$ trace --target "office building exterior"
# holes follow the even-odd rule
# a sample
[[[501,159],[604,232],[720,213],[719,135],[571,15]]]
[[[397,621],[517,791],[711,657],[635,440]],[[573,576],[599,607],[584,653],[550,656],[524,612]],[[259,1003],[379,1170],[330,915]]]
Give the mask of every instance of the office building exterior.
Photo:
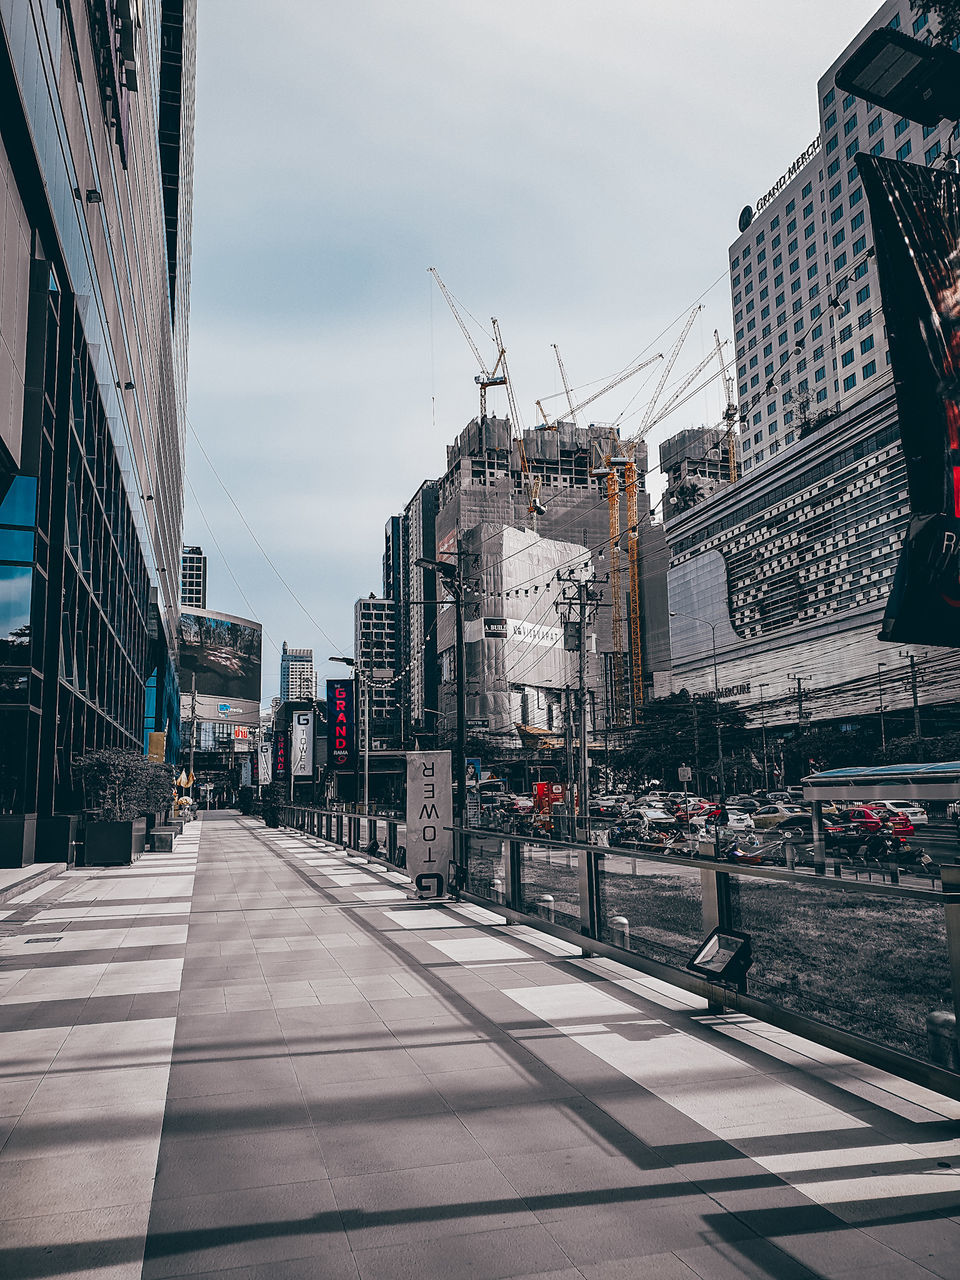
[[[400,746],[401,732],[397,606],[396,601],[373,595],[355,602],[354,672],[358,680],[358,703],[356,711],[359,743],[367,741],[367,722],[369,710],[369,748],[373,751],[394,751]]]
[[[165,731],[168,757],[177,753],[179,699],[175,664],[181,543],[184,418],[189,289],[195,24],[195,0],[117,1],[109,6],[70,0],[0,0],[0,183],[3,229],[0,343],[0,823],[6,860],[65,857],[57,815],[80,812],[84,801],[74,784],[74,760],[103,745],[141,750],[150,731]]]
[[[199,546],[188,547],[184,545],[181,560],[181,608],[188,611],[194,609],[206,610],[207,605],[207,559]]]
[[[817,426],[892,380],[869,216],[854,159],[858,151],[912,163],[940,165],[951,143],[956,152],[958,130],[948,122],[932,128],[892,115],[835,88],[836,70],[873,30],[886,24],[927,40],[936,28],[936,17],[914,13],[907,0],[888,0],[823,75],[817,85],[820,133],[768,192],[741,213],[741,233],[729,248],[730,273],[741,419],[740,464],[744,473],[767,464],[784,449],[794,448]]]
[[[437,612],[437,574],[416,564],[419,559],[436,559],[437,481],[423,481],[400,516],[390,517],[385,530],[384,579],[383,597],[394,601],[396,605],[398,682],[402,744],[408,748],[427,748],[435,744],[437,728],[438,669],[436,624]]]
[[[312,702],[316,697],[316,677],[314,669],[313,650],[309,648],[291,648],[283,641],[281,657],[280,678],[280,702],[295,701]]]
[[[788,451],[665,525],[670,555],[668,578],[673,689],[709,696],[714,692],[713,644],[720,696],[744,707],[753,723],[790,725],[810,720],[854,726],[883,704],[888,712],[912,707],[911,655],[916,661],[920,709],[960,704],[960,657],[955,650],[886,644],[877,639],[908,516],[906,469],[899,438],[894,390],[888,383],[807,436],[802,449]]]

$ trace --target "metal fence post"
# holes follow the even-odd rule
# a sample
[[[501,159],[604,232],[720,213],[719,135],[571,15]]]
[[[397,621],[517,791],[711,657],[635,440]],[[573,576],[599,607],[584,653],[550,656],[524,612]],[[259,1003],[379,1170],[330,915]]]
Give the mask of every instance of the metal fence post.
[[[960,1026],[960,901],[944,901],[944,908],[947,939],[948,957],[950,968],[954,1010],[958,1026]],[[942,892],[952,896],[960,893],[960,864],[941,864],[940,872]]]
[[[521,911],[522,895],[522,876],[523,842],[512,838],[509,843],[506,865],[506,904],[514,910]]]
[[[600,894],[599,889],[599,864],[602,851],[599,847],[581,846],[577,848],[580,901],[580,930],[586,937],[599,939],[600,920],[599,915]],[[582,948],[584,955],[591,954],[587,948]]]

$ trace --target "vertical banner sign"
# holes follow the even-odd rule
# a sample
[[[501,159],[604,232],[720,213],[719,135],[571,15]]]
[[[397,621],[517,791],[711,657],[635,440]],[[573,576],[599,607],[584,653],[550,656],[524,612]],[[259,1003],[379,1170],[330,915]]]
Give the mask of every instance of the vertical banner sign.
[[[885,641],[960,647],[960,178],[954,173],[857,154],[856,161],[869,202],[897,401],[900,432],[906,461],[911,516],[879,637]]]
[[[406,864],[407,872],[419,890],[429,895],[444,895],[453,849],[452,831],[444,829],[453,826],[453,805],[451,771],[451,753],[447,751],[407,753]]]
[[[355,729],[354,680],[337,681],[328,680],[326,685],[327,691],[327,715],[328,767],[340,770],[353,768],[355,763]]]
[[[271,742],[262,738],[258,744],[257,755],[257,784],[264,787],[270,783],[272,771],[272,747]]]
[[[278,781],[285,780],[289,777],[288,770],[287,732],[275,730],[273,737],[273,780]]]
[[[312,777],[314,766],[313,758],[314,752],[314,719],[313,712],[295,712],[293,718],[291,750],[291,760],[293,777]]]

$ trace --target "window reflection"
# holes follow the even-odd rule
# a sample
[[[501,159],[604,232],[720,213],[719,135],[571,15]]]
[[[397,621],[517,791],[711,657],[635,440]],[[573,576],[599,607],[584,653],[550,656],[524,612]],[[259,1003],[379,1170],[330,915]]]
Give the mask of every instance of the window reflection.
[[[0,665],[26,665],[29,647],[32,570],[29,566],[0,565]]]

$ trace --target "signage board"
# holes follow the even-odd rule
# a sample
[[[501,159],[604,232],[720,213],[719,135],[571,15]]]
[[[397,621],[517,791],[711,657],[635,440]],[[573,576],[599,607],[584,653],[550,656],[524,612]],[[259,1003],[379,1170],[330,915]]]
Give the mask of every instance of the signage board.
[[[271,742],[262,738],[257,747],[257,783],[261,786],[267,785],[271,782],[272,768],[272,747]]]
[[[240,699],[259,703],[261,691],[261,666],[262,632],[260,624],[255,621],[209,611],[195,610],[181,614],[179,626],[179,653],[182,672],[181,686],[184,691],[210,695],[224,700]]]
[[[682,765],[678,769],[678,778],[680,782],[692,782],[692,770],[690,766]]]
[[[467,728],[471,730],[487,729],[489,726],[489,719],[467,719]]]
[[[286,731],[275,730],[273,738],[273,780],[284,780],[288,778],[288,756]]]
[[[507,618],[489,617],[484,617],[484,639],[506,639],[508,631],[507,622]]]
[[[235,741],[247,741],[250,737],[250,729],[246,726],[235,725],[233,729],[233,737]]]
[[[166,747],[166,735],[165,731],[151,731],[148,735],[148,758],[152,760],[161,761],[165,761]]]
[[[355,724],[355,683],[353,679],[343,680],[326,680],[327,714],[328,766],[338,770],[348,770],[354,768],[356,757]]]
[[[314,713],[310,712],[294,712],[291,734],[291,762],[293,777],[312,777],[314,769]]]
[[[879,636],[889,642],[960,647],[960,315],[960,176],[949,171],[857,154],[856,163],[869,202],[903,451],[906,460],[910,518]]]
[[[431,896],[442,896],[445,892],[450,863],[453,855],[453,838],[450,830],[453,820],[453,804],[450,751],[407,752],[406,863],[406,871],[422,893]]]

